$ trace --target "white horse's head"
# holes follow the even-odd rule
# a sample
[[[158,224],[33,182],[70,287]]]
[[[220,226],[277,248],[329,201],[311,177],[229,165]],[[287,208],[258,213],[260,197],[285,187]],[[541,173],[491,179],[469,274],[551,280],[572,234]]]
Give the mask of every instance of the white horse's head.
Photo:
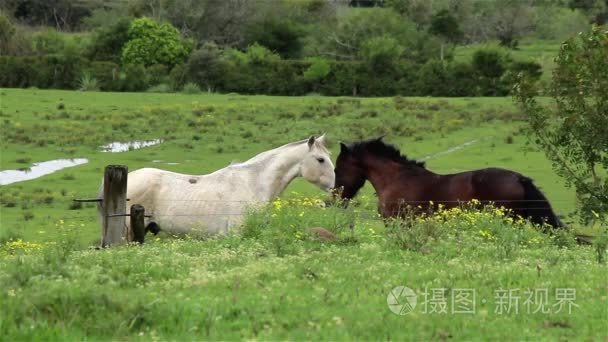
[[[334,166],[330,158],[330,154],[325,145],[325,134],[318,138],[311,136],[308,141],[308,151],[300,163],[300,173],[304,179],[316,185],[322,189],[328,191],[334,187],[335,183],[335,177]]]

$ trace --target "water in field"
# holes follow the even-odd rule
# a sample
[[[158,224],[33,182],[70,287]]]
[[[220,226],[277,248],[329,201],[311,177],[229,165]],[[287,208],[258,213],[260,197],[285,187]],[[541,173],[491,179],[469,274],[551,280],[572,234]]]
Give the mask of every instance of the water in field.
[[[153,163],[161,163],[169,165],[178,165],[181,163],[173,162],[168,162],[161,160],[152,160]]]
[[[13,183],[35,179],[55,172],[67,168],[88,163],[88,159],[82,158],[78,158],[74,159],[60,159],[42,162],[38,163],[34,163],[31,167],[19,170],[8,170],[0,171],[0,185],[5,185]]]
[[[113,153],[124,152],[139,149],[144,147],[153,146],[164,142],[160,139],[156,139],[154,140],[139,141],[123,142],[113,142],[109,144],[101,146],[102,152],[109,152]]]

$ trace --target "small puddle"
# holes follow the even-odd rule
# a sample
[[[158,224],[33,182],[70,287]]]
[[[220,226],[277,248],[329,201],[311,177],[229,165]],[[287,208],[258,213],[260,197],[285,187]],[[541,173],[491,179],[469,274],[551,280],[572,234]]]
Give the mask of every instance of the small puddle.
[[[78,158],[76,159],[60,159],[36,163],[35,163],[29,168],[21,170],[8,170],[0,171],[0,185],[5,185],[13,183],[35,179],[55,172],[67,168],[88,163],[88,159],[82,158]]]
[[[161,139],[156,139],[154,140],[141,141],[121,142],[113,142],[109,144],[101,146],[102,152],[107,152],[114,153],[123,152],[140,149],[145,147],[157,145],[164,141]]]
[[[166,162],[162,160],[152,160],[153,163],[163,163],[169,165],[178,165],[181,163],[173,162]]]

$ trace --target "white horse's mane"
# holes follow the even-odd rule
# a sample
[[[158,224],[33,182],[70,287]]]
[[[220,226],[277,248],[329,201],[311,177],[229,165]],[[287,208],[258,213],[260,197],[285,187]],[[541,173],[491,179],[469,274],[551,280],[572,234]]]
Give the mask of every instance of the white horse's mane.
[[[231,162],[228,167],[244,167],[253,166],[261,162],[267,161],[285,149],[302,145],[308,143],[308,139],[298,141],[289,143],[273,149],[262,152],[247,160],[242,162],[236,161]],[[314,144],[324,152],[330,153],[324,145],[315,140]]]

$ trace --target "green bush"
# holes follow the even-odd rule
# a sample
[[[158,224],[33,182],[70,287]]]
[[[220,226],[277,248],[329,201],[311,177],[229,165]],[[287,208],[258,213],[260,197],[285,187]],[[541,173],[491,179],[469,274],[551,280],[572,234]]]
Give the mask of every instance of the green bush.
[[[121,87],[123,91],[129,91],[133,92],[146,90],[149,86],[149,82],[145,67],[143,65],[133,64],[129,64],[124,67],[121,76],[122,85]]]
[[[303,95],[313,90],[312,89],[304,77],[305,72],[310,65],[308,62],[296,60],[281,60],[273,64],[273,65],[265,76],[268,78],[268,93],[275,95],[283,95],[296,96]]]
[[[449,92],[450,83],[448,71],[444,63],[438,60],[430,60],[421,67],[418,75],[417,86],[418,95],[435,96],[446,96]]]
[[[168,93],[172,92],[172,89],[170,85],[165,83],[163,83],[150,87],[147,91],[147,92],[152,93]]]
[[[164,65],[158,64],[154,64],[145,69],[148,77],[149,85],[154,86],[163,83],[168,83],[169,69]]]
[[[26,88],[35,85],[34,79],[36,72],[34,63],[37,58],[29,57],[20,58],[20,57],[0,56],[0,86],[5,87]]]
[[[128,33],[129,40],[125,44],[122,51],[122,62],[125,64],[140,64],[145,66],[149,66],[155,64],[162,64],[170,67],[185,61],[189,54],[191,49],[190,44],[183,40],[178,30],[170,24],[166,23],[160,24],[149,18],[144,17],[135,20],[131,22]]]
[[[170,72],[168,77],[170,86],[173,91],[181,89],[186,82],[187,76],[186,65],[180,64],[173,67]]]
[[[45,29],[31,34],[30,39],[32,46],[33,52],[37,55],[44,55],[61,53],[63,50],[66,44],[64,37],[61,33],[56,30],[52,29]]]
[[[478,96],[478,86],[475,73],[475,70],[472,65],[465,63],[453,63],[448,68],[449,89],[445,95],[450,96],[462,97],[467,96]]]
[[[47,88],[74,89],[85,65],[86,61],[77,56],[58,54],[38,57],[16,57],[4,56],[0,57],[0,86],[7,87],[30,87]]]
[[[508,93],[508,89],[504,89],[499,81],[507,69],[507,58],[497,51],[493,50],[477,50],[473,56],[472,65],[478,77],[479,86],[481,90],[480,95],[483,96],[503,96]]]
[[[331,61],[331,71],[327,76],[324,83],[319,88],[320,92],[324,95],[332,96],[349,95],[355,96],[359,94],[358,80],[359,71],[362,67],[361,62],[345,62]]]
[[[96,78],[92,77],[88,73],[84,73],[80,78],[78,82],[78,90],[83,91],[96,91],[100,90],[99,84]]]
[[[182,92],[186,94],[199,94],[201,93],[201,89],[200,88],[196,83],[188,82],[183,87]]]
[[[422,65],[405,60],[373,63],[358,61],[330,61],[316,58],[305,60],[283,60],[262,46],[253,46],[246,52],[231,49],[222,51],[211,45],[207,45],[193,53],[187,63],[174,66],[170,71],[166,65],[156,64],[148,66],[128,64],[123,66],[110,62],[88,61],[73,54],[70,48],[64,49],[64,53],[35,57],[0,57],[0,86],[76,89],[79,85],[80,77],[85,73],[96,79],[99,89],[105,91],[144,91],[158,84],[168,85],[173,91],[179,91],[188,82],[197,84],[199,88],[208,91],[297,96],[313,93],[329,96],[504,96],[510,92],[517,75],[524,74],[537,80],[542,70],[538,62],[514,61],[493,51],[478,51],[471,63],[441,61],[432,59]]]
[[[194,82],[208,90],[211,91],[219,87],[226,68],[226,64],[222,58],[223,52],[215,43],[207,43],[193,52],[190,56],[186,65],[187,72],[189,80]]]
[[[100,90],[107,91],[118,91],[122,90],[122,86],[121,73],[119,65],[111,62],[99,62],[95,61],[90,63],[86,69],[86,72],[97,80],[99,85]]]

